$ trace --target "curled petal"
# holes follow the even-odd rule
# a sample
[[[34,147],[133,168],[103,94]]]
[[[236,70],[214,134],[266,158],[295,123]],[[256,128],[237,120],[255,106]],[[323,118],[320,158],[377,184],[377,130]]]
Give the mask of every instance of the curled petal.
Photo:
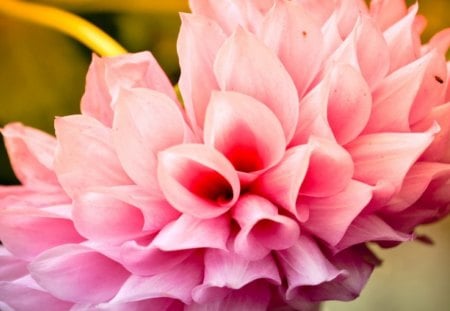
[[[239,180],[236,172],[233,166],[224,156],[214,149],[203,145],[189,144],[184,144],[167,149],[159,153],[158,158],[158,178],[161,188],[167,199],[178,211],[200,218],[211,218],[216,217],[226,212],[236,201],[239,195],[240,189]]]
[[[282,157],[284,153],[286,145],[282,127],[276,117],[266,106],[249,96],[234,92],[216,92],[212,96],[207,112],[206,116],[204,132],[204,138],[205,144],[212,146],[223,154],[233,165],[240,176],[241,182],[254,178],[261,172],[275,165]]]
[[[156,247],[165,251],[173,251],[200,248],[213,248],[226,249],[226,245],[230,232],[230,223],[228,217],[222,216],[210,219],[201,219],[193,217],[187,214],[182,214],[178,219],[166,225],[156,236],[152,243]]]
[[[182,143],[184,139],[184,122],[183,117],[175,102],[164,94],[154,91],[140,88],[142,89],[124,89],[120,91],[115,102],[115,112],[113,124],[113,136],[114,146],[120,161],[128,175],[139,185],[148,189],[158,189],[156,174],[156,156],[157,152],[176,144]]]
[[[247,195],[240,198],[233,209],[232,215],[241,228],[235,239],[234,248],[236,253],[250,260],[256,260],[261,259],[268,255],[272,250],[279,250],[289,248],[295,243],[299,236],[300,230],[296,221],[290,218],[278,214],[278,209],[269,201],[261,197],[254,195]]]
[[[54,296],[63,300],[76,302],[97,303],[111,299],[117,292],[130,274],[118,263],[84,246],[73,244],[67,244],[53,248],[42,253],[31,262],[29,266],[30,274],[37,283]]]
[[[296,89],[292,79],[277,56],[266,46],[252,35],[239,27],[236,32],[226,41],[220,49],[215,60],[214,69],[219,85],[222,90],[236,91],[253,97],[266,105],[272,110],[279,120],[283,128],[286,139],[288,142],[293,136],[298,119],[298,97]]]

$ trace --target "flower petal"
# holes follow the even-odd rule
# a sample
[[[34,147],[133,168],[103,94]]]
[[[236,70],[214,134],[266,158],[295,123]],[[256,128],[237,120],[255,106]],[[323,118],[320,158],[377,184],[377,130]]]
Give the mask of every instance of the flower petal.
[[[12,254],[4,247],[0,245],[0,280],[5,281],[12,281],[28,274],[27,265],[27,261],[21,259]]]
[[[41,254],[32,261],[29,266],[31,276],[35,279],[37,283],[54,296],[63,300],[77,302],[85,302],[96,303],[108,300],[114,296],[130,274],[120,264],[84,246],[73,244],[65,244],[51,249]]]
[[[285,136],[287,141],[291,139],[294,133],[298,118],[298,95],[294,84],[290,76],[276,55],[266,46],[252,35],[240,28],[223,44],[218,53],[214,65],[214,69],[220,88],[224,90],[236,91],[253,97],[266,105],[275,113],[284,129]]]
[[[158,92],[146,89],[131,89],[120,91],[115,102],[115,112],[113,124],[113,138],[115,149],[123,167],[130,177],[139,185],[148,189],[158,189],[156,173],[156,155],[158,151],[165,149],[173,145],[183,142],[184,136],[184,122],[183,117],[175,102],[165,95]]]
[[[385,30],[403,17],[407,14],[407,8],[406,4],[404,0],[372,0],[370,3],[370,13],[371,17],[375,20],[380,29]]]
[[[178,211],[200,218],[211,218],[216,217],[226,212],[236,201],[240,191],[240,187],[238,177],[231,163],[221,154],[213,148],[198,144],[183,144],[165,150],[159,153],[158,158],[158,177],[161,188],[167,199]]]

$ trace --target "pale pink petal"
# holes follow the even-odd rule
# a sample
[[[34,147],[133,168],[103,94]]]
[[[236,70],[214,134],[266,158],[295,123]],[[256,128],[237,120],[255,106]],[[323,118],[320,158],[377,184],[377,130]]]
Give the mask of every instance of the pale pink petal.
[[[143,234],[142,230],[144,222],[143,215],[139,209],[123,202],[103,193],[91,192],[85,192],[75,198],[73,206],[73,220],[78,232],[91,240],[102,241],[108,243],[118,243],[138,237]]]
[[[362,13],[367,11],[367,6],[362,1],[348,0],[341,0],[337,2],[337,7],[334,13],[337,15],[338,27],[339,32],[342,38],[346,38],[352,31],[357,21]]]
[[[11,281],[19,278],[24,276],[28,274],[27,266],[28,262],[17,257],[12,254],[4,247],[0,245],[0,280],[5,281]]]
[[[75,229],[71,220],[63,216],[24,204],[13,208],[5,208],[0,210],[0,239],[6,248],[17,257],[29,260],[43,251],[56,246],[68,243],[77,243],[84,240]],[[61,208],[70,210],[70,206],[66,206]]]
[[[201,218],[211,218],[216,217],[226,212],[237,200],[240,190],[239,180],[236,172],[233,166],[224,156],[214,149],[210,147],[198,144],[184,144],[167,149],[159,153],[158,158],[158,178],[161,188],[167,199],[177,211]]]
[[[181,112],[174,101],[162,93],[146,89],[137,88],[128,90],[124,89],[120,91],[115,102],[115,111],[112,135],[115,149],[123,167],[130,177],[139,185],[148,189],[158,189],[156,173],[156,156],[157,152],[176,144],[182,143],[184,139],[184,121]]]
[[[428,54],[394,72],[384,79],[373,92],[373,106],[371,115],[368,124],[364,131],[366,133],[372,133],[382,131],[407,132],[410,131],[409,121],[411,109],[424,77],[427,68],[432,59],[432,55]]]
[[[251,191],[269,199],[273,202],[290,212],[298,218],[302,218],[302,215],[298,215],[296,206],[296,202],[298,195],[309,165],[309,161],[313,148],[310,144],[293,147],[287,150],[284,157],[278,165],[270,169],[258,178],[251,186]]]
[[[328,19],[323,25],[321,29],[323,34],[323,41],[322,56],[324,60],[330,59],[330,55],[340,47],[343,42],[343,40],[340,35],[338,29],[337,22],[337,18],[336,14],[332,14]],[[316,76],[315,84],[320,81],[321,75]],[[323,1],[327,1],[331,2],[334,0],[320,0]],[[350,37],[346,39],[348,40],[354,39]]]
[[[292,79],[277,56],[266,46],[253,35],[238,27],[236,32],[227,40],[220,49],[215,60],[214,69],[219,85],[222,90],[228,90],[240,92],[255,98],[269,107],[275,114],[283,127],[287,141],[289,141],[293,136],[298,119],[298,97],[296,89]]]
[[[91,304],[77,304],[69,311],[147,311],[151,310],[166,311],[184,311],[184,305],[181,301],[173,299],[167,298],[154,298],[144,300],[127,302],[121,303],[113,303],[107,302],[93,305]]]
[[[298,291],[301,291],[303,286],[312,286],[321,284],[333,280],[343,273],[330,263],[314,240],[304,235],[301,235],[296,244],[286,250],[277,251],[277,257],[287,279],[288,287],[286,293],[286,299],[290,300],[296,297]]]
[[[113,148],[112,142],[111,131],[98,121],[88,116],[75,115],[56,119],[55,123],[56,135],[58,140],[58,144],[55,163],[55,169],[58,179],[66,192],[72,197],[79,192],[95,186],[110,186],[131,184],[131,181],[123,170]]]
[[[251,194],[241,196],[233,208],[232,215],[239,225],[240,229],[234,241],[234,249],[237,254],[249,260],[258,260],[264,258],[273,250],[280,250],[290,248],[297,240],[300,233],[300,229],[296,221],[288,217],[279,214],[277,207],[267,200],[261,197]]]
[[[327,19],[328,19],[333,12],[336,6],[335,0],[295,0],[294,2],[302,5],[308,13],[310,15],[320,24],[324,24]]]
[[[210,97],[211,91],[219,88],[213,72],[213,63],[218,50],[225,40],[225,35],[216,22],[205,17],[196,15],[181,14],[182,23],[177,43],[177,48],[181,70],[179,85],[184,102],[186,112],[194,131],[199,132],[203,127],[205,113]],[[204,5],[210,5],[216,2],[202,0],[191,2],[191,6]]]
[[[239,289],[256,280],[263,279],[267,282],[279,285],[281,282],[277,267],[275,262],[271,255],[269,255],[262,259],[253,261],[249,261],[236,254],[231,250],[227,251],[215,249],[208,249],[205,253],[205,276],[202,284],[193,289],[192,296],[197,303],[203,304],[210,301],[219,300],[229,294],[232,290]]]
[[[439,52],[440,53],[445,54],[449,48],[450,46],[450,28],[446,28],[436,33],[430,40],[427,46],[431,49],[436,48]]]
[[[262,172],[273,166],[279,162],[283,156],[286,145],[283,130],[280,123],[276,117],[266,106],[249,96],[234,92],[214,92],[206,113],[204,132],[204,140],[205,144],[213,147],[224,155],[232,164],[238,173],[242,183],[253,180]]]
[[[111,126],[113,118],[113,101],[121,89],[125,88],[144,87],[164,93],[170,97],[175,101],[177,101],[176,95],[168,78],[151,53],[147,52],[129,54],[112,57],[106,57],[100,58],[94,55],[86,79],[86,89],[81,102],[81,110],[83,114],[94,117],[107,126]]]
[[[176,220],[166,225],[156,236],[152,243],[153,246],[165,251],[173,251],[200,248],[213,248],[226,249],[226,245],[230,232],[230,219],[225,215],[210,219],[201,219],[193,217],[187,214],[183,214]]]
[[[31,262],[29,266],[30,274],[36,282],[55,297],[66,301],[99,303],[111,299],[117,292],[130,274],[118,263],[86,247],[74,244],[68,244],[59,246],[42,253]]]
[[[49,187],[38,189],[29,189],[31,188],[17,185],[13,185],[9,186],[0,186],[0,208],[5,207],[29,205],[31,205],[37,208],[57,205],[70,204],[71,200],[60,187]]]
[[[408,14],[384,31],[384,36],[386,40],[390,54],[390,73],[413,61],[420,55],[420,39],[419,35],[414,29],[413,25],[418,8],[418,4],[416,2],[409,10]]]
[[[311,232],[323,240],[332,245],[336,245],[343,236],[352,222],[370,201],[372,197],[372,187],[356,181],[351,181],[345,189],[337,194],[332,196],[321,198],[299,197],[297,204],[306,206],[309,210],[309,218],[303,225]]]
[[[353,178],[369,184],[374,185],[383,180],[390,182],[395,187],[399,189],[407,172],[431,143],[438,128],[434,125],[431,129],[423,133],[384,133],[364,135],[359,137],[345,147],[351,155],[355,166],[355,172]]]
[[[40,186],[59,185],[53,170],[53,164],[56,145],[55,138],[41,131],[24,126],[19,123],[12,123],[7,125],[1,130],[14,173],[23,185],[34,187]]]
[[[316,137],[311,137],[309,143],[313,148],[309,163],[309,167],[300,190],[300,194],[316,197],[330,196],[343,190],[351,180],[354,170],[352,159],[349,153],[343,147],[332,141]]]
[[[203,303],[194,303],[186,306],[185,311],[241,311],[245,310],[258,311],[264,311],[269,310],[268,307],[271,294],[270,290],[267,284],[263,282],[256,281],[238,290],[229,291],[225,297],[214,297],[215,300]]]
[[[192,251],[163,251],[153,246],[152,244],[144,245],[139,244],[135,241],[128,241],[123,244],[120,250],[121,258],[121,262],[125,268],[134,274],[143,276],[152,275],[168,271],[183,261],[192,254]]]
[[[260,32],[260,36],[266,45],[275,51],[288,72],[291,76],[294,82],[300,97],[302,97],[313,80],[319,69],[322,61],[321,57],[323,40],[320,26],[303,7],[290,1],[277,1],[273,8],[269,11],[264,20]]]
[[[382,31],[386,29],[395,23],[407,14],[407,8],[406,4],[404,0],[371,0],[370,3],[370,14]]]
[[[355,219],[340,242],[335,246],[339,250],[343,250],[357,244],[376,241],[388,241],[401,242],[411,240],[411,235],[396,231],[381,218],[374,214],[370,215],[361,215]]]
[[[119,303],[135,301],[139,301],[152,298],[170,298],[182,300],[186,305],[192,302],[191,293],[194,287],[201,283],[203,274],[203,269],[202,258],[196,256],[192,256],[169,270],[150,276],[131,275],[124,283],[115,297],[111,301],[111,303]]]

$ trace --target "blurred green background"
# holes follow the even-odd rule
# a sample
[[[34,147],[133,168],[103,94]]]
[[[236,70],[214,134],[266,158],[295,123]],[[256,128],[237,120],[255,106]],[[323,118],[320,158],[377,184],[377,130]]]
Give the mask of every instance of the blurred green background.
[[[79,102],[84,89],[84,80],[91,56],[91,51],[66,36],[51,30],[0,15],[0,127],[11,121],[18,121],[53,133],[53,117],[79,112]],[[433,247],[414,242],[405,244],[391,250],[376,250],[378,255],[385,260],[381,268],[377,269],[359,299],[349,303],[330,302],[326,306],[326,311],[378,310],[393,311],[450,310],[450,217],[441,223],[420,228],[418,233],[427,234],[437,243]],[[117,40],[130,52],[149,50],[154,54],[173,82],[176,83],[179,73],[176,51],[176,38],[180,22],[177,11],[187,11],[187,4],[181,0],[165,0],[174,4],[173,10],[154,10],[163,1],[155,0],[43,0],[34,2],[51,4],[78,14],[100,27]],[[428,18],[428,26],[423,37],[424,43],[434,33],[440,29],[450,26],[450,1],[446,0],[419,0],[420,12]],[[8,184],[16,182],[11,172],[3,145],[0,140],[0,184]],[[411,4],[415,1],[407,1]]]

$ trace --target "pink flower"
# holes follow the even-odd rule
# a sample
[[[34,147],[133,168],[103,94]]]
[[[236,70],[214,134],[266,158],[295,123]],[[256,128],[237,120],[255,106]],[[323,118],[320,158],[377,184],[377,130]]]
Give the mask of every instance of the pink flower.
[[[365,245],[369,241],[388,247],[413,238],[415,226],[442,218],[450,212],[450,96],[445,56],[450,40],[449,29],[437,34],[427,45],[421,45],[419,35],[425,21],[417,15],[417,4],[407,9],[403,1],[373,1],[368,9],[362,1],[191,0],[192,14],[183,14],[178,46],[181,70],[179,85],[184,102],[181,106],[169,81],[151,54],[146,52],[111,58],[93,58],[79,114],[55,119],[56,138],[19,124],[9,124],[2,130],[15,173],[23,185],[0,188],[0,308],[31,311],[37,304],[46,310],[312,310],[319,303],[328,299],[351,300],[358,296],[378,260]]]

